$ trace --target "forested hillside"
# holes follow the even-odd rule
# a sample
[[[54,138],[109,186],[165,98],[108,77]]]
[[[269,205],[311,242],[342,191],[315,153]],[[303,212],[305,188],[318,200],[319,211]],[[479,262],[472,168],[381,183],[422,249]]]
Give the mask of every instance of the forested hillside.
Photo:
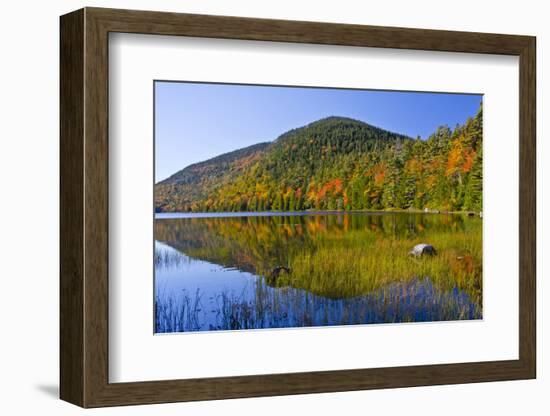
[[[155,206],[157,212],[210,211],[265,211],[332,210],[370,210],[397,209],[482,210],[482,112],[481,107],[477,114],[453,130],[446,126],[438,128],[427,140],[415,139],[380,129],[359,121],[340,117],[330,117],[290,131],[270,143],[262,143],[242,149],[187,167],[155,186]]]

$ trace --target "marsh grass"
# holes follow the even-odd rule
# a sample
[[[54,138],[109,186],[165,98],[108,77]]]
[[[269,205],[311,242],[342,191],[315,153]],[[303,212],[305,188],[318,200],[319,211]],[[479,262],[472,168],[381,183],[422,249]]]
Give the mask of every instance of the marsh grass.
[[[200,291],[192,295],[185,293],[176,299],[172,296],[160,296],[156,298],[156,314],[155,333],[190,332],[210,330],[231,330],[365,324],[442,321],[481,319],[481,310],[465,293],[455,289],[446,292],[438,290],[429,279],[414,279],[405,283],[392,283],[366,296],[342,299],[332,299],[324,298],[302,290],[289,287],[276,290],[267,286],[259,279],[252,289],[237,294],[226,291],[220,292],[210,304],[205,305],[201,300]],[[212,308],[210,315],[202,310]]]
[[[368,293],[391,282],[405,282],[416,278],[429,277],[436,286],[448,290],[456,287],[468,293],[477,303],[481,303],[482,278],[481,239],[475,233],[457,232],[452,234],[444,233],[432,233],[429,242],[436,247],[438,252],[437,256],[427,256],[418,258],[408,255],[413,246],[424,241],[421,237],[410,239],[369,239],[357,232],[351,232],[337,237],[323,237],[323,241],[317,241],[316,249],[311,251],[298,251],[289,256],[288,264],[292,271],[291,275],[283,276],[279,284],[287,284],[333,298],[356,296]]]
[[[191,296],[184,291],[181,296],[157,296],[155,300],[155,332],[180,332],[197,331],[201,329],[201,320],[200,313],[202,309],[201,302],[201,294],[198,289],[195,294]],[[169,327],[170,331],[160,330],[158,329],[168,329]]]
[[[234,293],[220,289],[216,297],[216,304],[203,307],[195,300],[201,293],[172,296],[157,296],[158,332],[168,332],[213,329],[235,329],[414,321],[476,319],[482,317],[482,222],[478,218],[470,219],[463,215],[435,215],[393,213],[381,215],[342,214],[338,215],[288,217],[200,218],[155,221],[155,237],[175,249],[169,254],[159,254],[155,261],[156,267],[177,267],[192,258],[257,275],[256,285],[245,293]],[[430,243],[438,250],[435,256],[412,257],[408,252],[418,243]],[[272,271],[280,265],[291,269],[272,280]],[[183,255],[178,259],[177,250]]]

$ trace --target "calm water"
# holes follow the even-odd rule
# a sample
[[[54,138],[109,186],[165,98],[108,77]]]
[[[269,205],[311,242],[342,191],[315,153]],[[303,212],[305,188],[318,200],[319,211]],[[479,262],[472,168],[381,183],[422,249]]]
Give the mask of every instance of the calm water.
[[[482,318],[481,220],[460,215],[411,214],[405,213],[245,213],[212,214],[158,214],[155,221],[155,252],[156,332],[173,332],[294,327],[334,325],[477,319]],[[434,244],[437,256],[413,259],[408,253],[419,242]]]

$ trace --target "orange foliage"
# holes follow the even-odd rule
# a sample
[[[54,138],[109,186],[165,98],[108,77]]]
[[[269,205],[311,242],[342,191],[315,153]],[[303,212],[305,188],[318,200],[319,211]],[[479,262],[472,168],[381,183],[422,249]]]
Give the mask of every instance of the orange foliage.
[[[365,173],[365,176],[373,176],[374,178],[374,182],[376,186],[380,186],[383,185],[386,174],[386,164],[383,162],[377,164],[370,169]]]
[[[445,174],[448,177],[455,173],[459,165],[462,161],[463,157],[462,156],[462,150],[460,146],[453,146],[448,155],[447,164]]]
[[[383,171],[376,173],[374,177],[375,185],[380,186],[384,183],[385,176],[385,172]]]
[[[333,180],[328,182],[323,186],[319,189],[316,196],[318,201],[324,198],[329,193],[333,193],[331,194],[335,196],[341,194],[343,190],[343,184],[341,179],[337,178]]]
[[[465,156],[465,160],[463,165],[461,169],[463,173],[467,173],[471,170],[476,156],[476,151],[474,150],[470,150],[472,151],[467,152]]]
[[[330,182],[332,185],[334,193],[338,194],[342,192],[343,187],[342,184],[342,180],[338,178],[337,178]]]

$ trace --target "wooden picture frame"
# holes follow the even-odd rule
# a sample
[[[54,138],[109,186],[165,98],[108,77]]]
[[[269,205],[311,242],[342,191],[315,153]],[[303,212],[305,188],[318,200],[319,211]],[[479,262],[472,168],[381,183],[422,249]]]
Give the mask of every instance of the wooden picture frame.
[[[83,407],[91,407],[346,391],[370,389],[527,379],[536,378],[536,275],[536,167],[535,135],[536,121],[536,41],[534,37],[524,36],[337,24],[92,8],[86,8],[62,16],[60,22],[61,111],[60,222],[60,395],[62,399]],[[108,171],[108,36],[110,32],[321,44],[508,55],[518,56],[520,68],[519,117],[520,123],[519,248],[519,359],[515,360],[281,374],[123,383],[108,383]]]

